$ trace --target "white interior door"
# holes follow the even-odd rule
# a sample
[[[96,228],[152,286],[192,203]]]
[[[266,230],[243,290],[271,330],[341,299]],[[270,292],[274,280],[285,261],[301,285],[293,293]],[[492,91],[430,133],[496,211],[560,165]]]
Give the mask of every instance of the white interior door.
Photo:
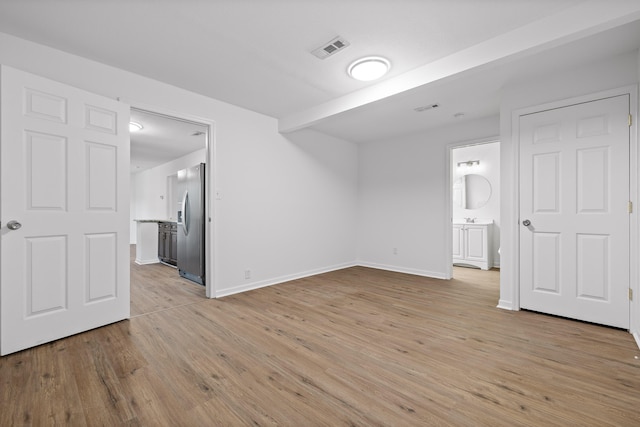
[[[7,67],[1,66],[0,71],[1,88],[0,183],[1,208],[0,275],[0,351],[3,355],[124,319],[129,317],[129,205],[128,186],[129,164],[128,105]]]
[[[629,210],[629,95],[623,95],[536,113],[520,117],[520,307],[601,324],[629,328]]]

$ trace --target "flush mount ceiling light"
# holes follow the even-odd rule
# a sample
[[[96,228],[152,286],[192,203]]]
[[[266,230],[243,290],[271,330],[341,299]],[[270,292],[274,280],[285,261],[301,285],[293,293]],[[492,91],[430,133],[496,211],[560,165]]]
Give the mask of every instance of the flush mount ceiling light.
[[[390,63],[386,58],[372,56],[359,59],[352,63],[348,68],[348,74],[354,79],[362,81],[371,81],[379,78],[386,74],[390,68]]]
[[[140,124],[136,122],[130,122],[129,125],[129,131],[131,132],[135,132],[139,131],[143,129],[143,126]]]

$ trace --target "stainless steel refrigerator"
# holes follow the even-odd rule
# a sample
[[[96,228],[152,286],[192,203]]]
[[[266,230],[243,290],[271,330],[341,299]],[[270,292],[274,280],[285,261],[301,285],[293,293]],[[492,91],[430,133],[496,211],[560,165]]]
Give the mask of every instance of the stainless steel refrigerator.
[[[178,178],[177,188],[180,199],[177,218],[177,265],[180,276],[205,286],[205,172],[205,164],[202,163],[187,169],[181,170],[177,173]]]

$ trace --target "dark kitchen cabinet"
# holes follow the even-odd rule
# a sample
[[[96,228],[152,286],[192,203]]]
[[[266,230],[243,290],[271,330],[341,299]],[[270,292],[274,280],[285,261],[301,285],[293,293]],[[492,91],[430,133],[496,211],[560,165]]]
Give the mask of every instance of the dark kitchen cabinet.
[[[174,222],[158,222],[158,258],[163,262],[175,266],[177,265],[177,224]]]

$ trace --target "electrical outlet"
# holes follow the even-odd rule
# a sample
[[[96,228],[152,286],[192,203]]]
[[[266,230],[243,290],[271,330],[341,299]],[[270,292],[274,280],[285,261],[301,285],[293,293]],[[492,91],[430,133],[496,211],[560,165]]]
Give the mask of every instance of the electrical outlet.
[[[251,277],[251,270],[247,269],[246,271],[245,269],[244,276],[245,274],[245,279],[250,279]]]
[[[394,247],[393,250],[393,254],[396,255],[398,254],[398,249]]]

